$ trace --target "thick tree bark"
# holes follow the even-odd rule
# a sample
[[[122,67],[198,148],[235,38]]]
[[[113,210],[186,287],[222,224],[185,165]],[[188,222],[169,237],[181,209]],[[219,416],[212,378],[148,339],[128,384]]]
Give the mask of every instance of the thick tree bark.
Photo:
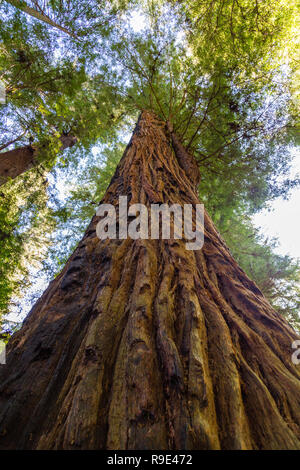
[[[32,168],[37,162],[38,155],[40,150],[38,147],[34,148],[29,145],[4,152],[0,153],[0,186],[6,183],[9,178],[13,179]],[[63,135],[60,137],[61,145],[61,150],[71,147],[75,144],[77,140],[74,136]]]
[[[9,344],[7,365],[2,367],[0,379],[0,445],[2,449],[22,448],[31,449],[300,449],[300,372],[291,360],[291,344],[298,337],[287,322],[272,309],[258,288],[238,266],[209,218],[205,214],[205,242],[201,251],[186,251],[185,240],[98,240],[95,229],[99,218],[95,216],[81,241],[60,275],[53,281],[29,314],[21,330],[15,334]],[[127,195],[131,203],[199,203],[194,161],[174,137],[168,134],[165,124],[148,112],[143,112],[132,137],[102,202],[117,204],[119,195]]]

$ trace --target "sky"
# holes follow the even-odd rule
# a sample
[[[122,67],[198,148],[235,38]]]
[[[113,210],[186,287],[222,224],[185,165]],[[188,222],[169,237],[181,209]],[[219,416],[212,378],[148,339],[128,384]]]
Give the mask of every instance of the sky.
[[[278,238],[279,245],[274,251],[280,254],[284,255],[288,254],[293,257],[300,258],[300,187],[292,191],[288,200],[284,200],[283,198],[278,198],[270,204],[270,210],[264,210],[253,216],[253,221],[257,227],[261,227],[261,231],[265,236]],[[295,177],[298,172],[300,175],[300,150],[293,149],[292,152],[293,158],[293,162],[290,175]]]

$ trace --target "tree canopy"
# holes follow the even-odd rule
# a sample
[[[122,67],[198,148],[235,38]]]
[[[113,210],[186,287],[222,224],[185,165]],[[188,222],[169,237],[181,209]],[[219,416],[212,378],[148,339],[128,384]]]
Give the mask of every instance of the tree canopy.
[[[274,306],[297,328],[300,297],[299,286],[299,268],[297,261],[273,253],[274,241],[265,241],[252,224],[250,216],[276,197],[287,197],[300,180],[288,177],[291,160],[290,148],[298,144],[297,44],[296,25],[298,14],[296,2],[235,0],[171,1],[47,1],[2,1],[0,27],[0,78],[6,89],[6,103],[0,106],[1,153],[29,145],[36,153],[33,167],[14,179],[7,179],[0,189],[0,246],[1,266],[0,307],[5,315],[34,281],[33,270],[41,270],[47,279],[54,277],[80,238],[118,163],[128,135],[141,109],[151,110],[170,124],[186,148],[196,156],[201,175],[199,194],[225,240],[247,274],[254,279]],[[65,149],[61,144],[62,135],[74,138],[75,145]]]

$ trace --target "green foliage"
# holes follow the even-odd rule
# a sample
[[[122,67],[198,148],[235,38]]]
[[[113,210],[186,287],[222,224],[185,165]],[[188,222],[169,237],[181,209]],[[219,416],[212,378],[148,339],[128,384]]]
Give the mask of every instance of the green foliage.
[[[21,179],[17,179],[1,188],[0,221],[1,230],[0,245],[0,256],[1,260],[0,271],[0,311],[5,314],[8,310],[9,302],[12,296],[20,296],[23,290],[30,284],[29,278],[30,266],[40,267],[40,262],[46,254],[50,241],[49,235],[53,229],[56,222],[48,205],[47,182],[44,175],[30,172]]]
[[[6,89],[6,105],[0,107],[1,150],[6,149],[12,142],[16,146],[32,143],[36,147],[45,149],[40,154],[40,159],[51,167],[61,153],[59,137],[63,134],[75,135],[84,152],[96,141],[112,136],[116,131],[123,112],[122,98],[111,80],[111,76],[98,55],[98,68],[96,73],[91,71],[89,62],[93,56],[92,50],[87,54],[89,42],[71,44],[64,38],[53,36],[53,30],[35,22],[14,8],[2,6],[4,13],[0,23],[0,67],[3,71],[1,77]],[[54,10],[59,7],[49,2]],[[75,16],[76,10],[75,5],[72,11]],[[74,28],[73,16],[67,20],[71,20]],[[90,18],[88,10],[84,13]],[[105,33],[101,29],[100,34]]]
[[[241,33],[235,37],[234,47],[227,21],[218,22],[218,27],[213,29],[215,36],[211,42],[211,25],[205,15],[189,18],[189,3],[181,2],[184,15],[179,7],[175,13],[164,3],[158,5],[156,10],[145,10],[145,30],[137,33],[125,26],[110,40],[108,53],[122,71],[118,80],[131,101],[140,109],[152,109],[165,120],[171,121],[174,129],[184,143],[197,157],[204,181],[218,178],[222,181],[230,179],[230,183],[235,187],[236,196],[244,203],[250,200],[254,210],[262,208],[265,200],[284,195],[298,183],[287,178],[290,158],[287,147],[295,143],[294,133],[298,120],[296,102],[291,97],[294,76],[292,72],[293,50],[289,52],[289,61],[285,61],[287,53],[283,44],[283,38],[289,37],[293,45],[289,19],[294,11],[294,5],[287,5],[283,21],[280,1],[269,17],[263,19],[264,25],[262,30],[255,8],[247,12],[249,21],[244,24],[239,13],[234,21],[241,24]],[[249,47],[244,44],[246,36],[250,40],[253,35],[256,45]],[[207,13],[211,12],[208,2],[200,2]],[[265,36],[269,30],[271,39],[266,41]],[[225,2],[211,2],[219,5]]]

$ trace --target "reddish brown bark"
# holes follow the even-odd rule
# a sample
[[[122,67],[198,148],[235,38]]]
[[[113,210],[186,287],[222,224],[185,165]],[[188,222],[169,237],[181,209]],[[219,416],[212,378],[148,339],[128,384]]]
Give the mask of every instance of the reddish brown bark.
[[[34,166],[38,161],[39,148],[34,148],[31,146],[26,146],[18,148],[12,150],[0,153],[0,186],[6,183],[9,178],[13,179],[25,172]],[[71,147],[75,144],[77,139],[72,136],[63,135],[60,137],[61,145],[61,150],[65,150],[66,148]]]
[[[98,240],[95,230],[99,218],[95,216],[81,241],[62,272],[51,284],[29,314],[21,330],[15,334],[9,344],[8,364],[2,367],[0,379],[0,448],[54,449],[300,449],[300,372],[291,360],[291,344],[297,336],[287,322],[273,310],[258,288],[237,265],[209,218],[205,214],[205,242],[201,251],[186,251],[185,240]],[[127,195],[131,203],[199,203],[197,195],[197,177],[187,178],[194,165],[192,158],[177,146],[177,159],[165,124],[149,113],[144,111],[102,202],[117,204],[119,195]]]

